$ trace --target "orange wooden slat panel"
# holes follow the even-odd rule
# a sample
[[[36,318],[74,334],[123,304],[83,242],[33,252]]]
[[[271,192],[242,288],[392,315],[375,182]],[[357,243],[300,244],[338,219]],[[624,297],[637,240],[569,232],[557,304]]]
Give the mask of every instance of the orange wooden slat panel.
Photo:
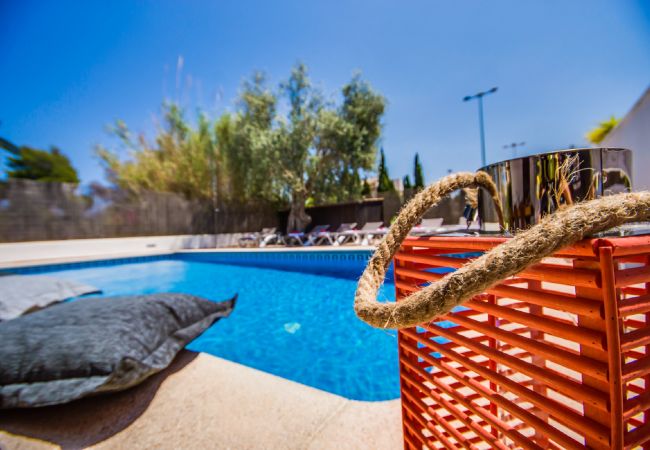
[[[419,327],[399,331],[403,398],[418,420],[425,444],[445,448],[444,439],[454,444],[499,447],[503,445],[520,447],[573,448],[631,448],[650,441],[650,426],[645,419],[650,417],[650,263],[650,236],[584,240],[553,255],[563,260],[547,260],[510,279],[504,281],[464,304],[464,308]],[[507,240],[500,237],[437,237],[406,238],[395,260],[395,280],[398,299],[446,276],[429,269],[443,267],[458,268],[469,260],[462,252],[483,252]],[[456,424],[453,435],[448,428],[452,423]]]

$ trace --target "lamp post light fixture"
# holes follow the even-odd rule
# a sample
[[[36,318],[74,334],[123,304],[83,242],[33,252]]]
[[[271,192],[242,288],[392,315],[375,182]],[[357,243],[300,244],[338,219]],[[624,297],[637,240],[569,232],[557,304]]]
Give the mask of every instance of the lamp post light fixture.
[[[512,142],[514,143],[504,145],[503,148],[506,149],[510,148],[513,149],[514,158],[515,157],[517,157],[517,148],[523,146],[527,143],[523,142],[519,142],[521,143]]]
[[[481,159],[482,167],[486,166],[485,138],[484,133],[483,105],[483,96],[494,93],[499,89],[496,87],[494,87],[489,90],[480,92],[476,94],[463,97],[464,103],[473,99],[477,99],[479,107],[479,125],[480,129],[481,151]]]

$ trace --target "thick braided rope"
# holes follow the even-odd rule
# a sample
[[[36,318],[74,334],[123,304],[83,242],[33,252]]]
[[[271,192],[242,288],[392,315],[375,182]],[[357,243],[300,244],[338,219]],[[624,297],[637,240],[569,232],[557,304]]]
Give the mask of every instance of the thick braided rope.
[[[357,316],[372,326],[380,328],[404,328],[427,322],[450,311],[454,307],[559,250],[588,236],[628,222],[642,221],[650,219],[650,192],[643,192],[613,195],[563,208],[545,218],[538,224],[519,234],[434,283],[427,286],[396,303],[381,303],[376,300],[377,293],[382,283],[391,260],[412,227],[426,211],[444,196],[456,189],[469,186],[483,185],[479,178],[488,175],[479,173],[475,174],[462,173],[448,176],[428,187],[405,205],[388,233],[375,251],[359,281],[354,306]]]

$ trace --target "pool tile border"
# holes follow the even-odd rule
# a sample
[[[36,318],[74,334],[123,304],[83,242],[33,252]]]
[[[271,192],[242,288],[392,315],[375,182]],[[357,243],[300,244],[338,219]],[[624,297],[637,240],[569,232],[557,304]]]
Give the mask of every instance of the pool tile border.
[[[150,255],[125,257],[84,261],[79,261],[47,264],[43,263],[31,266],[11,267],[0,269],[0,274],[29,274],[42,273],[61,270],[75,269],[115,265],[173,259],[175,254],[171,253],[168,254]]]
[[[204,252],[198,253],[190,252],[174,253],[175,257],[180,255],[180,259],[203,260],[214,262],[246,262],[289,261],[293,262],[300,261],[325,261],[329,262],[340,261],[346,261],[365,262],[369,259],[371,252],[365,249],[358,250],[336,251],[326,251],[320,250],[311,252],[307,251],[270,251],[248,252]],[[191,256],[184,258],[186,254]]]
[[[270,250],[241,252],[235,251],[196,252],[186,251],[152,255],[130,256],[80,261],[49,263],[42,262],[34,265],[26,265],[0,268],[0,275],[17,274],[33,274],[44,273],[61,270],[78,269],[167,260],[182,260],[189,261],[251,265],[261,264],[267,266],[273,263],[281,265],[286,263],[293,264],[303,262],[331,263],[335,262],[364,263],[369,259],[371,252],[366,249],[329,251],[323,250],[307,251],[303,250],[297,251],[274,251]]]

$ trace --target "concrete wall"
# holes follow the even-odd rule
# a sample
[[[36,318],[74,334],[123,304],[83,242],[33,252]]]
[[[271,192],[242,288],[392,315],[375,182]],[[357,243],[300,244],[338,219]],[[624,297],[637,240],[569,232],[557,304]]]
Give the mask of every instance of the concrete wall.
[[[598,146],[601,147],[619,147],[631,149],[633,152],[633,187],[635,191],[644,190],[650,190],[650,88],[648,88],[644,94],[637,102],[616,128],[614,128]]]
[[[192,235],[158,236],[123,238],[93,239],[77,239],[54,241],[40,241],[0,244],[0,264],[9,265],[16,263],[20,264],[30,261],[37,261],[81,259],[91,257],[115,256],[129,254],[137,254],[142,255],[176,251],[183,249],[226,247],[236,246],[241,233],[230,233],[232,234],[208,235]]]

